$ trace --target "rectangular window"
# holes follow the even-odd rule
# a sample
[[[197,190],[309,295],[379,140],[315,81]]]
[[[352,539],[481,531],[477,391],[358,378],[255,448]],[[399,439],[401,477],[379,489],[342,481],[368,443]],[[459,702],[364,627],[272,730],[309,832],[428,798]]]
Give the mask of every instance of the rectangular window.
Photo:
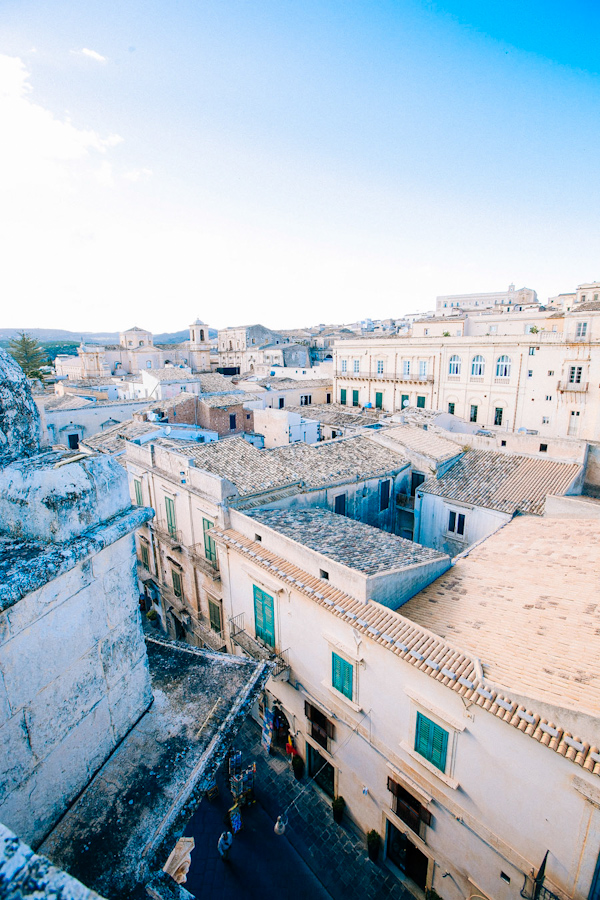
[[[280,397],[278,400],[278,406],[280,409],[284,408],[285,400],[285,398],[284,397]]]
[[[271,647],[275,648],[274,611],[274,598],[255,586],[253,586],[256,637],[260,639],[266,644]]]
[[[542,424],[549,424],[550,422],[550,418],[548,417],[542,417]]]
[[[327,404],[331,404],[331,393],[327,393],[326,396],[326,402]]]
[[[346,494],[339,494],[334,499],[334,512],[341,515],[346,515]]]
[[[453,402],[449,402],[448,405],[448,413],[454,415],[455,411],[455,403]]]
[[[478,406],[476,405],[471,405],[470,408],[470,421],[473,422],[477,422]]]
[[[207,560],[216,565],[217,558],[215,541],[210,535],[210,530],[213,526],[213,523],[209,520],[203,518],[203,532],[205,555]]]
[[[332,653],[332,683],[333,687],[349,699],[353,700],[353,673],[354,669],[353,665],[335,653]]]
[[[353,372],[357,375],[360,371],[360,361],[356,359],[353,362]]]
[[[442,772],[445,772],[448,740],[448,732],[417,711],[415,742],[415,751],[421,755]]]
[[[539,451],[542,452],[547,452],[548,446],[546,443],[540,443],[539,447]]]
[[[236,428],[236,414],[230,414],[229,417],[229,426],[230,430],[235,430]]]
[[[342,373],[346,373],[347,371],[347,359],[346,361],[345,359],[341,361],[341,371]]]
[[[377,374],[383,374],[384,372],[384,361],[382,360],[378,360],[377,363]]]
[[[376,409],[382,409],[383,396],[382,392],[376,392],[375,395],[375,405]]]
[[[312,398],[311,395],[301,395],[300,402],[301,400],[301,406],[304,406],[311,405]]]
[[[178,599],[182,599],[183,597],[182,577],[180,572],[173,568],[171,570],[172,577],[173,591],[175,595]]]
[[[432,817],[430,812],[411,794],[399,784],[388,776],[388,789],[395,798],[393,809],[397,816],[410,827],[413,832],[420,836],[421,830],[421,822],[429,826],[431,825]]]
[[[551,401],[552,399],[552,395],[546,395],[545,397],[546,401]]]
[[[341,389],[340,392],[340,404],[342,405],[346,405],[347,401],[347,390],[345,389]]]
[[[175,504],[173,498],[165,497],[165,504],[167,524],[167,530],[170,535],[174,535],[176,532]]]
[[[324,749],[328,750],[328,740],[334,739],[335,731],[335,726],[323,713],[311,704],[305,701],[305,713],[306,717],[310,723],[310,731],[311,735]]]
[[[502,425],[503,413],[503,408],[498,408],[498,406],[495,410],[494,423],[497,427]]]
[[[390,487],[391,483],[390,480],[385,480],[380,483],[380,502],[379,506],[381,511],[387,510],[389,508],[390,494]]]
[[[569,383],[576,384],[580,384],[582,379],[582,366],[571,366],[569,369]]]
[[[357,390],[353,390],[352,395],[353,403],[351,404],[355,407],[359,407],[359,391]]]
[[[137,505],[139,506],[143,505],[142,484],[140,480],[134,479],[135,500]]]
[[[147,544],[143,542],[140,543],[141,561],[145,569],[150,570],[149,555],[149,549]]]
[[[222,631],[222,626],[221,607],[217,602],[209,598],[208,600],[209,618],[210,626],[212,631],[219,633]]]
[[[554,370],[548,370],[548,376],[554,376]]]
[[[422,378],[426,378],[427,376],[427,370],[428,366],[427,361],[425,361],[421,360],[420,362],[419,360],[419,377]]]
[[[409,376],[410,374],[410,360],[403,360],[403,375],[405,376]]]
[[[528,378],[532,378],[533,376],[533,370],[528,370]]]
[[[425,396],[419,396],[418,394],[417,399],[417,408],[425,408],[426,400]]]
[[[449,514],[448,532],[454,533],[463,537],[465,529],[465,515],[451,510]]]
[[[576,337],[579,338],[585,337],[587,333],[587,322],[578,322],[576,326]]]
[[[529,354],[530,356],[534,356],[535,354],[535,347],[529,347]]]
[[[409,406],[410,400],[409,395],[401,395],[401,409],[405,409]]]

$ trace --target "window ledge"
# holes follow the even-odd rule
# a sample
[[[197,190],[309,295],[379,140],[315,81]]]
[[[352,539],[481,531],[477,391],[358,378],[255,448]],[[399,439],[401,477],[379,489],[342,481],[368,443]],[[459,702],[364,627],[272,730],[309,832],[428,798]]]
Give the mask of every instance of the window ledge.
[[[428,714],[432,714],[436,716],[442,726],[447,728],[449,726],[457,732],[462,732],[466,730],[466,724],[445,711],[431,703],[427,698],[409,688],[405,688],[404,693],[412,700],[416,703]]]
[[[456,790],[460,787],[459,782],[443,773],[427,760],[419,754],[405,741],[401,741],[400,746],[408,755],[453,790]]]
[[[352,701],[334,687],[331,683],[326,680],[324,680],[320,683],[329,690],[333,697],[339,700],[355,712],[362,713],[362,707]]]

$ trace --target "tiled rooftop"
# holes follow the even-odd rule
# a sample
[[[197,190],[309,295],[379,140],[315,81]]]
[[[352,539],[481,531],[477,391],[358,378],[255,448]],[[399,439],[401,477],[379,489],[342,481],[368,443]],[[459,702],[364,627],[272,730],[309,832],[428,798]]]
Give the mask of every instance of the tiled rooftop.
[[[235,389],[232,379],[219,373],[201,373],[195,376],[200,384],[202,393],[217,393],[230,392]]]
[[[259,450],[241,437],[235,437],[204,444],[198,444],[187,441],[168,438],[158,438],[155,445],[178,452],[188,458],[193,458],[197,467],[229,480],[235,485],[242,496],[276,489],[297,481],[289,469],[267,452]]]
[[[439,462],[443,462],[463,452],[463,448],[453,441],[422,428],[406,425],[402,425],[388,428],[374,436],[372,440],[384,440],[388,446],[390,441],[397,445],[399,452],[405,447],[415,452],[429,457]]]
[[[77,409],[97,404],[94,400],[74,394],[67,394],[60,396],[52,393],[52,395],[40,396],[36,397],[38,403],[42,404],[46,411],[57,411],[62,410]]]
[[[565,493],[581,469],[578,464],[558,462],[552,460],[505,454],[492,451],[473,450],[468,452],[439,479],[430,478],[418,488],[422,492],[442,496],[447,499],[459,501],[512,514],[518,511],[538,515],[543,515],[546,496],[550,494],[561,495]]]
[[[81,442],[85,447],[101,453],[108,453],[112,454],[124,450],[125,440],[133,440],[146,434],[157,431],[161,428],[160,423],[143,422],[128,420],[101,431]]]
[[[152,369],[147,371],[148,376],[152,377],[161,382],[169,382],[190,381],[199,382],[199,376],[176,366],[168,366],[170,367]]]
[[[246,402],[260,399],[255,395],[241,391],[237,392],[217,395],[201,396],[200,401],[210,408],[223,408],[235,405],[240,405]]]
[[[323,509],[301,511],[295,510],[262,510],[246,511],[246,515],[292,540],[341,564],[369,575],[443,558],[444,554],[346,517]]]
[[[302,481],[310,488],[316,488],[326,484],[373,477],[399,471],[409,463],[401,452],[378,445],[366,437],[360,435],[353,437],[310,445],[301,442],[264,451],[289,470],[291,478]]]
[[[480,613],[468,628],[474,652],[457,648],[468,635],[448,629],[450,640],[420,622],[436,608],[436,587],[442,582],[455,603],[463,601],[456,593],[462,584],[455,580],[451,595],[452,577],[467,572],[474,551],[396,612],[372,601],[365,605],[339,589],[308,573],[234,530],[213,529],[215,537],[262,569],[352,626],[356,631],[461,696],[467,704],[473,704],[595,775],[600,775],[600,747],[568,730],[568,715],[564,722],[548,720],[547,712],[535,710],[536,700],[556,703],[556,693],[545,671],[556,666],[571,678],[568,683],[580,692],[583,708],[597,710],[597,680],[599,627],[590,642],[591,652],[586,651],[588,634],[582,631],[585,616],[592,618],[597,604],[591,598],[587,608],[577,601],[582,611],[578,629],[567,626],[568,617],[557,620],[554,630],[562,627],[575,640],[572,649],[566,644],[568,659],[562,662],[563,640],[554,645],[555,634],[547,641],[542,619],[518,620],[515,628],[505,606],[495,618],[499,626],[483,631],[487,642],[477,643],[482,630],[478,626],[497,593],[497,577],[491,578],[489,558],[478,570],[489,587],[483,597],[474,578],[470,584],[473,598],[480,597]],[[527,543],[529,526],[548,528],[546,550],[559,558],[562,552],[561,539],[573,530],[574,538],[568,544],[569,569],[574,572],[578,562],[577,549],[584,536],[588,549],[585,560],[595,552],[590,532],[597,534],[597,523],[558,520],[563,529],[562,535],[550,528],[557,520],[514,519],[478,549],[477,554],[505,535],[509,543],[501,546],[496,542],[500,563],[510,574],[511,562],[506,551],[509,544],[516,551]],[[554,568],[547,580],[535,557],[535,543],[529,561],[530,580],[539,582],[533,589],[531,610],[538,609],[533,596],[541,603],[559,599],[549,595],[555,588]],[[525,685],[522,673],[527,666],[531,674],[529,647],[537,644],[537,687],[532,692],[531,707],[513,699],[509,692],[523,693]],[[506,689],[488,682],[488,666],[498,659],[502,639],[505,643],[502,657],[507,683]],[[557,669],[555,682],[558,688],[559,706],[567,706],[561,690],[562,681]],[[575,672],[575,666],[584,653],[585,669]],[[497,632],[499,637],[496,652],[489,647]],[[586,586],[596,589],[597,575]],[[463,619],[460,612],[452,621]],[[546,585],[547,595],[540,593]]]
[[[378,410],[362,410],[336,404],[314,404],[303,406],[286,406],[287,411],[298,413],[307,418],[315,419],[326,425],[342,427],[357,427],[369,425],[379,421],[380,415]]]
[[[518,517],[460,560],[447,572],[403,606],[402,612],[407,617],[453,643],[481,657],[486,675],[494,682],[532,696],[539,696],[568,708],[600,714],[600,555],[598,547],[599,520]]]

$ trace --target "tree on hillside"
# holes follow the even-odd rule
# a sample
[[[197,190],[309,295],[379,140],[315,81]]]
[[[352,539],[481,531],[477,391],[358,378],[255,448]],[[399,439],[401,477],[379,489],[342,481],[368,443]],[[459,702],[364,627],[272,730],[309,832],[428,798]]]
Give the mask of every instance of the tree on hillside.
[[[9,352],[20,366],[28,378],[41,378],[40,367],[47,363],[47,356],[45,352],[35,339],[31,338],[27,333],[20,332],[19,337],[10,341],[9,346]]]

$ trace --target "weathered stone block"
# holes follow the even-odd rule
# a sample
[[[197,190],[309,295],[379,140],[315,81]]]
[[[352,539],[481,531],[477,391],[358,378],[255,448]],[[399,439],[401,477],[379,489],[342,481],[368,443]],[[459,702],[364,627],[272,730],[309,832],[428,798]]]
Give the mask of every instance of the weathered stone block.
[[[119,742],[123,738],[152,702],[152,691],[149,673],[147,656],[143,657],[133,669],[128,672],[124,685],[118,684],[108,693],[111,720],[115,741]]]
[[[98,622],[90,603],[89,591],[83,590],[13,637],[3,646],[0,658],[0,671],[3,675],[8,698],[13,711],[21,707],[91,649],[98,637]]]
[[[22,782],[36,765],[37,761],[30,745],[26,721],[22,710],[6,722],[0,730],[0,746],[2,750],[0,754],[0,820],[2,820],[2,803]]]
[[[2,675],[0,672],[0,727],[5,724],[11,716],[11,711]]]
[[[103,596],[108,625],[112,628],[120,623],[126,618],[130,618],[138,607],[138,591],[135,579],[135,559],[130,556],[126,563],[107,572],[102,578]]]
[[[69,669],[62,673],[33,699],[25,711],[32,749],[40,760],[48,756],[72,729],[76,727],[79,723],[104,696],[106,688],[103,669],[95,646],[85,657],[78,661]]]
[[[34,847],[38,845],[113,750],[113,738],[108,709],[108,702],[105,698],[80,723],[77,728],[72,729],[49,757],[33,771],[9,797],[0,809],[0,820]]]
[[[111,688],[116,682],[121,682],[125,687],[129,671],[145,656],[146,651],[142,632],[137,626],[137,617],[131,616],[130,619],[117,628],[113,629],[109,634],[100,644],[99,650],[107,686]]]
[[[11,637],[15,635],[49,612],[52,608],[58,606],[92,584],[93,574],[90,561],[86,560],[67,572],[30,594],[7,611],[6,616]]]
[[[99,580],[110,571],[115,568],[118,569],[122,566],[127,566],[130,564],[132,555],[135,556],[134,549],[134,538],[133,534],[128,534],[121,538],[104,550],[92,557],[91,562],[94,578]]]

